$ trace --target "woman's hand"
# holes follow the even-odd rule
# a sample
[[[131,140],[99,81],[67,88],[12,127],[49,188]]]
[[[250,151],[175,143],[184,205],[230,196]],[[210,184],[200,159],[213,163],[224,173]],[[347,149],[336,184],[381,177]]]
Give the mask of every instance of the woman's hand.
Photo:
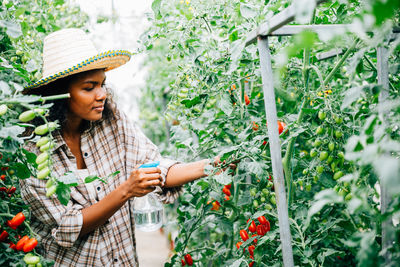
[[[156,167],[146,168],[142,168],[138,169],[139,165],[138,164],[134,170],[131,173],[126,183],[128,193],[130,197],[141,197],[153,191],[156,186],[163,186],[162,182],[161,171],[160,169]]]

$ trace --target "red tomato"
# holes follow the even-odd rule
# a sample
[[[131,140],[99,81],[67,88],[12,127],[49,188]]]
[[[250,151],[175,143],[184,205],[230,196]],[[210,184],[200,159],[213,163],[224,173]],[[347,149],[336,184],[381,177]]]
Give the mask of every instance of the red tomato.
[[[16,249],[20,251],[21,250],[22,250],[25,244],[29,239],[29,237],[27,236],[22,237],[19,241],[18,241],[16,245]]]
[[[258,124],[253,121],[252,123],[253,125],[253,127],[252,127],[254,131],[257,131],[259,127]]]
[[[264,225],[268,222],[267,221],[265,217],[266,216],[261,216],[257,218],[260,223]]]
[[[249,263],[249,267],[253,267],[253,266],[255,262],[253,261]]]
[[[250,245],[248,249],[251,256],[254,257],[254,253],[255,247],[254,245]]]
[[[10,248],[14,250],[16,250],[16,245],[14,243],[10,242],[9,245]]]
[[[31,251],[37,246],[38,242],[36,238],[32,238],[25,242],[25,243],[23,247],[23,251],[26,253]]]
[[[12,220],[7,221],[7,225],[11,228],[15,230],[16,228],[24,222],[25,218],[24,214],[21,212],[17,214],[11,219]]]
[[[256,246],[258,241],[258,240],[256,237],[253,241]],[[257,235],[257,234],[253,234],[252,237],[258,236]]]
[[[213,210],[218,211],[221,205],[220,204],[218,201],[214,201],[212,204],[212,206],[211,210]]]
[[[236,243],[236,246],[238,250],[242,244],[242,242],[240,241]]]
[[[8,232],[4,230],[0,235],[0,242],[4,242],[8,237],[10,235],[7,233]]]
[[[225,187],[230,190],[231,188],[231,184],[228,184],[223,187]]]
[[[245,104],[247,107],[250,103],[250,99],[248,95],[246,94],[244,96]]]
[[[263,225],[258,225],[257,228],[257,234],[261,236],[264,236],[265,234],[266,233]]]
[[[9,188],[7,192],[8,194],[12,194],[16,191],[16,187],[13,186]]]
[[[240,235],[243,241],[245,241],[249,239],[249,237],[247,231],[242,229],[241,231],[240,229]]]
[[[250,223],[248,230],[249,228],[249,231],[253,233],[256,232],[256,225],[254,221],[252,221],[251,224]]]
[[[286,124],[284,122],[278,121],[278,131],[280,135],[284,130],[286,128]]]
[[[6,178],[6,174],[5,176],[4,174],[0,176],[0,179],[4,181]]]
[[[224,196],[224,201],[229,201],[230,199],[231,198],[227,195]]]
[[[7,188],[5,187],[0,187],[0,192],[7,192]]]
[[[193,260],[190,254],[186,254],[184,257],[186,262],[189,266],[192,266],[193,264]]]
[[[231,193],[229,189],[225,187],[223,187],[222,192],[226,194],[227,196],[231,196]]]
[[[185,267],[186,263],[183,258],[182,260],[181,258],[181,263],[183,267],[184,265]]]

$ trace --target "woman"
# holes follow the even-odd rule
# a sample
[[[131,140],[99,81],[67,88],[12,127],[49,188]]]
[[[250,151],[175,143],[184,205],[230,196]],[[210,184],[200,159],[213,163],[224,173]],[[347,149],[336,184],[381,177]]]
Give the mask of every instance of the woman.
[[[55,144],[52,153],[53,175],[59,178],[68,172],[72,172],[80,178],[92,175],[104,177],[119,170],[117,175],[104,183],[98,180],[88,184],[81,183],[76,187],[71,187],[71,198],[67,206],[61,205],[56,196],[46,197],[46,181],[31,178],[21,182],[21,191],[24,201],[32,207],[32,229],[40,235],[44,256],[54,260],[57,266],[138,266],[135,244],[133,217],[131,211],[131,200],[135,197],[141,197],[154,190],[163,202],[171,202],[177,197],[181,185],[205,176],[204,170],[207,160],[184,164],[162,158],[154,144],[146,138],[137,126],[129,122],[125,115],[116,108],[109,91],[105,87],[105,71],[119,66],[129,61],[129,54],[124,51],[114,51],[98,54],[93,45],[82,30],[75,29],[66,29],[51,34],[44,40],[43,57],[43,79],[27,87],[24,94],[53,95],[68,92],[71,98],[65,100],[57,100],[51,109],[49,121],[57,119],[62,128],[53,133]],[[151,168],[136,168],[141,164],[160,160],[160,166]],[[34,143],[29,148],[36,153]]]

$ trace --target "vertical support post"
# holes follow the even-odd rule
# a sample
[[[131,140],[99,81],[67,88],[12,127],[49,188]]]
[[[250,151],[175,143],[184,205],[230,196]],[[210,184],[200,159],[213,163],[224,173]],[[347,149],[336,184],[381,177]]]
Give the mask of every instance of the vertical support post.
[[[378,84],[383,86],[379,96],[379,103],[383,102],[388,98],[389,94],[389,89],[388,66],[388,49],[385,47],[377,47],[377,66]],[[392,221],[392,217],[390,215],[386,220],[382,222],[382,249],[384,252],[385,265],[390,265],[390,254],[387,250],[390,246],[393,241],[393,237],[391,234]],[[391,197],[385,184],[380,181],[381,195],[381,214],[383,214],[387,211]]]
[[[261,72],[264,96],[264,100],[266,115],[268,126],[268,130],[273,176],[275,191],[277,198],[277,207],[281,242],[283,258],[283,265],[286,267],[290,267],[294,266],[292,247],[291,241],[292,241],[290,230],[288,211],[282,161],[281,149],[278,130],[275,97],[273,82],[273,76],[270,51],[268,45],[268,38],[258,36],[258,47],[260,59]]]

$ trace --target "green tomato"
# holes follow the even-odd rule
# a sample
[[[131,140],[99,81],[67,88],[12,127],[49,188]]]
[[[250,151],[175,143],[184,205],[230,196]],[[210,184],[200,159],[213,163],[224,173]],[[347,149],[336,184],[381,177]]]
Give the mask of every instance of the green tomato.
[[[318,126],[316,130],[316,134],[321,135],[324,133],[324,128],[322,126]]]
[[[302,173],[304,174],[302,175],[307,175],[309,171],[307,170],[309,169],[304,169]]]
[[[54,143],[50,142],[49,142],[44,145],[40,147],[40,151],[42,152],[47,151],[52,148],[54,147]]]
[[[187,94],[182,93],[178,93],[177,95],[179,99],[180,98],[183,99],[187,97]]]
[[[299,180],[298,183],[301,188],[303,185],[303,180]]]
[[[269,204],[267,203],[265,206],[265,207],[267,210],[271,210],[274,208]]]
[[[36,162],[38,165],[46,161],[46,159],[47,161],[49,157],[49,153],[45,152],[41,153],[36,159]]]
[[[344,154],[341,150],[340,153],[339,151],[337,155],[340,159],[344,160]]]
[[[36,146],[39,147],[40,147],[44,145],[50,141],[50,138],[45,136],[46,137],[42,137],[37,141]]]
[[[338,192],[339,195],[341,196],[345,196],[346,195],[346,191],[341,188],[340,188]]]
[[[337,124],[341,124],[343,122],[343,118],[339,117],[335,115],[334,118],[334,119]]]
[[[330,166],[331,166],[332,171],[335,171],[336,163],[334,162],[332,162]]]
[[[46,183],[46,188],[50,188],[53,184],[54,186],[54,181],[52,179],[48,179],[48,181]]]
[[[317,155],[317,151],[314,149],[313,148],[310,152],[310,155],[312,158],[316,156]]]
[[[333,151],[335,147],[335,144],[332,142],[331,141],[328,145],[328,147],[329,151]]]
[[[318,165],[316,169],[319,174],[322,174],[324,170],[324,167],[320,165],[319,167]]]
[[[267,197],[269,194],[269,190],[267,188],[263,188],[262,190],[262,194]]]
[[[1,105],[0,106],[0,116],[2,116],[6,113],[8,109],[7,105],[3,104]]]
[[[48,161],[46,161],[38,165],[37,169],[40,171],[46,167],[48,166]]]
[[[353,194],[349,193],[345,196],[345,201],[348,201],[352,199],[352,195]]]
[[[319,179],[319,177],[318,176],[314,176],[313,179],[314,183],[317,183]]]
[[[270,188],[273,186],[273,182],[272,181],[268,181],[267,187]]]
[[[344,135],[343,134],[341,131],[337,130],[335,132],[335,137],[339,139],[340,138]]]
[[[261,203],[265,203],[266,202],[266,198],[265,197],[261,197],[260,200]]]
[[[254,208],[258,208],[259,204],[257,200],[253,200],[253,206]]]
[[[272,204],[276,205],[276,200],[275,196],[271,196],[270,200]]]
[[[34,265],[35,265],[40,262],[40,257],[33,255],[35,254],[29,253],[25,255],[24,258],[23,257],[25,263],[29,265],[29,264]]]
[[[257,189],[255,188],[251,188],[250,190],[250,194],[252,197],[256,196],[257,192]]]
[[[36,116],[35,112],[33,110],[29,110],[24,112],[19,115],[19,120],[23,122],[28,122],[34,119]]]
[[[313,144],[313,147],[318,147],[322,145],[322,141],[320,139],[316,139]]]
[[[329,156],[327,160],[327,164],[329,164],[333,161],[333,157],[331,156]]]
[[[342,171],[338,171],[337,173],[336,171],[333,177],[334,180],[337,180],[343,176],[343,172]]]
[[[49,130],[51,131],[57,128],[57,124],[53,122],[49,122],[48,124],[41,125],[36,127],[34,132],[38,135],[43,135],[49,132]]]
[[[40,170],[37,174],[37,179],[41,179],[40,180],[45,178],[48,177],[49,173],[50,175],[50,171],[49,167],[45,167],[44,169]]]
[[[327,151],[322,151],[319,156],[319,160],[322,161],[326,160],[327,159],[329,154],[328,153]]]
[[[312,185],[311,184],[307,184],[305,187],[306,191],[309,192],[311,191],[312,187]]]
[[[53,195],[56,191],[57,187],[56,185],[52,185],[52,186],[46,189],[46,197],[49,197]]]
[[[319,111],[318,113],[318,117],[320,120],[324,120],[326,117],[326,113],[322,111]]]

